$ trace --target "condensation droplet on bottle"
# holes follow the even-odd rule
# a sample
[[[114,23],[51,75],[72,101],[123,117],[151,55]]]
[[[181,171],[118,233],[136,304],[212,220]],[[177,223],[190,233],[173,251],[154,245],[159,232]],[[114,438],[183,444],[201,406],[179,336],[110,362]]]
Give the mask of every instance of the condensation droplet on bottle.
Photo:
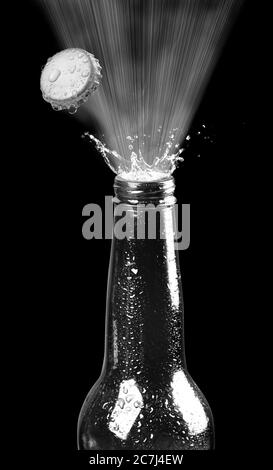
[[[116,422],[113,427],[114,430],[117,431],[119,430],[119,426]]]
[[[134,407],[137,408],[139,408],[141,406],[141,402],[137,400],[134,402]]]
[[[130,145],[128,146],[129,150],[133,150],[133,145]]]
[[[132,401],[133,397],[134,396],[130,395],[126,397],[126,402],[128,403]]]
[[[124,407],[125,402],[124,399],[120,398],[119,398],[117,403],[120,408],[123,409]]]
[[[73,115],[74,114],[77,112],[78,108],[76,105],[71,105],[68,112]]]
[[[126,394],[128,393],[128,390],[126,386],[123,386],[123,393]]]
[[[69,67],[69,71],[70,73],[74,73],[76,69],[76,65],[73,65]]]
[[[108,402],[105,402],[102,407],[104,409],[106,409],[108,404]]]
[[[96,439],[90,438],[88,442],[88,445],[90,449],[93,449],[97,444],[95,440]]]
[[[54,69],[50,74],[49,77],[49,81],[51,82],[55,82],[59,77],[61,73],[62,72],[58,69]]]

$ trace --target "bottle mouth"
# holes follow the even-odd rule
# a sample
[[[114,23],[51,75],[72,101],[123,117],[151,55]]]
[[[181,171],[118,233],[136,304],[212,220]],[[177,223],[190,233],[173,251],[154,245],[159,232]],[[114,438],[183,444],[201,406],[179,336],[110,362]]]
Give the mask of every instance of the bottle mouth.
[[[158,203],[163,202],[174,203],[175,199],[173,195],[175,187],[174,177],[170,176],[167,176],[159,180],[151,181],[134,181],[126,180],[118,176],[114,179],[114,189],[116,198],[121,202],[136,203],[143,202],[141,203],[150,202]]]

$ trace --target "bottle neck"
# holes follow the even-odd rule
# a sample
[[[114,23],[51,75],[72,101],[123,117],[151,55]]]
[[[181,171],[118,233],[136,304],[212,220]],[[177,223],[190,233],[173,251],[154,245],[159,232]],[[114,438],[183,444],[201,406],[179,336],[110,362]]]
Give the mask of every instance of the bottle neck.
[[[141,373],[146,373],[155,380],[160,380],[160,372],[172,374],[176,369],[186,368],[184,348],[183,319],[183,305],[181,280],[178,256],[174,241],[175,226],[174,211],[175,199],[173,195],[175,181],[171,178],[158,182],[140,183],[123,181],[116,178],[114,187],[116,196],[115,201],[114,230],[108,279],[105,369],[117,369],[128,378]]]

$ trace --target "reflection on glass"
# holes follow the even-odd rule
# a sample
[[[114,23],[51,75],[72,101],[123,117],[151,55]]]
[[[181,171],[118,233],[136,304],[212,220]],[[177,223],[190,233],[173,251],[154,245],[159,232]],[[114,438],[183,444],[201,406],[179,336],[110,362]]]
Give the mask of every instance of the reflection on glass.
[[[173,396],[175,405],[177,406],[183,417],[183,420],[187,423],[188,427],[190,433],[194,435],[198,434],[206,430],[208,423],[208,418],[203,407],[199,397],[196,394],[194,390],[182,369],[178,371],[175,372],[171,383],[172,391]]]
[[[143,401],[142,396],[138,388],[134,379],[130,379],[122,381],[119,388],[119,392],[117,401],[111,414],[109,426],[109,430],[122,440],[125,440],[137,418],[143,405]]]

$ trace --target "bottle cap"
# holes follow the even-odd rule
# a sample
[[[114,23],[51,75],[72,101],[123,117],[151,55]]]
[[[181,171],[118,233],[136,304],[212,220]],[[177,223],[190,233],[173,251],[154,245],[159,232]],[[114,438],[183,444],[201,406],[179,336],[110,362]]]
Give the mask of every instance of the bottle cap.
[[[62,51],[49,58],[41,73],[40,86],[44,100],[50,103],[55,110],[70,110],[74,108],[75,113],[79,106],[87,100],[90,94],[94,92],[100,84],[101,78],[101,67],[97,59],[91,53],[79,48],[71,48]]]

